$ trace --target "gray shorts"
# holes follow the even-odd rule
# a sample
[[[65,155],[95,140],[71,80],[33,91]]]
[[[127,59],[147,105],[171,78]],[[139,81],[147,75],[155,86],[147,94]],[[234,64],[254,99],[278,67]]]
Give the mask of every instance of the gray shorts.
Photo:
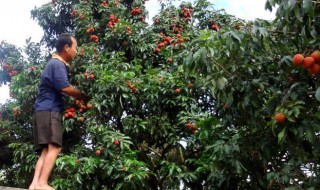
[[[48,147],[48,144],[55,144],[61,147],[62,145],[63,128],[62,125],[62,113],[58,112],[44,111],[38,111],[34,113],[33,118],[33,124],[34,122],[33,130],[35,149],[36,152],[40,151],[44,148]]]

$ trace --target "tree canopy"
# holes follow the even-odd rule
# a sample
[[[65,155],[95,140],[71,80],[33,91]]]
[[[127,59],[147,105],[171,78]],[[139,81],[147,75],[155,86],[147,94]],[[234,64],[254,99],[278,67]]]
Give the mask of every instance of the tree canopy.
[[[66,109],[64,113],[64,146],[51,178],[52,185],[57,189],[193,189],[315,189],[319,187],[319,171],[320,146],[319,142],[320,120],[320,97],[319,82],[320,60],[320,2],[310,0],[267,0],[265,6],[268,10],[276,9],[276,18],[270,21],[261,19],[247,21],[216,9],[208,0],[197,0],[192,3],[184,2],[175,7],[171,1],[160,1],[162,9],[153,19],[152,25],[145,22],[148,15],[144,0],[108,0],[97,1],[85,0],[75,1],[53,0],[52,2],[35,9],[31,13],[45,32],[41,43],[29,43],[23,50],[5,42],[0,45],[0,84],[9,84],[11,100],[0,106],[0,164],[0,185],[27,187],[31,180],[33,169],[37,156],[33,151],[32,128],[32,109],[37,92],[41,72],[52,52],[57,35],[64,32],[73,33],[78,41],[78,56],[72,63],[69,78],[72,84],[88,95],[89,101],[85,102],[66,97]]]

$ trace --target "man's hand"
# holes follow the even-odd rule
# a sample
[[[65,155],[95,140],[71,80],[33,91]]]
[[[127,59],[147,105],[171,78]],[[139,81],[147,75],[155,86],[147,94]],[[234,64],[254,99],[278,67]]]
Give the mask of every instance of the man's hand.
[[[70,85],[71,86],[66,87],[61,90],[62,92],[79,100],[83,100],[86,101],[90,99],[87,97],[74,87]]]

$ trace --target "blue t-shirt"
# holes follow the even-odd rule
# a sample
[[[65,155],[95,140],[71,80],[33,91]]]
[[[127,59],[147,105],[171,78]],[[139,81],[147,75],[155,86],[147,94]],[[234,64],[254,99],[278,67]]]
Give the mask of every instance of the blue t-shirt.
[[[35,111],[62,111],[64,108],[63,95],[61,91],[64,88],[70,85],[67,74],[67,69],[64,63],[60,61],[57,59],[50,59],[45,68],[41,76],[39,88],[39,93],[36,99],[35,104]]]

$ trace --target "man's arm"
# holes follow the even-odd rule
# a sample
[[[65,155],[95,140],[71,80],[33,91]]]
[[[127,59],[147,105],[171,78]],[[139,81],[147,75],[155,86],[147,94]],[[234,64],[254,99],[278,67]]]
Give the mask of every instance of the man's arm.
[[[87,100],[87,96],[86,98],[85,95],[84,95],[78,90],[74,87],[70,85],[69,86],[62,88],[62,90],[61,91],[66,94],[80,100]]]

